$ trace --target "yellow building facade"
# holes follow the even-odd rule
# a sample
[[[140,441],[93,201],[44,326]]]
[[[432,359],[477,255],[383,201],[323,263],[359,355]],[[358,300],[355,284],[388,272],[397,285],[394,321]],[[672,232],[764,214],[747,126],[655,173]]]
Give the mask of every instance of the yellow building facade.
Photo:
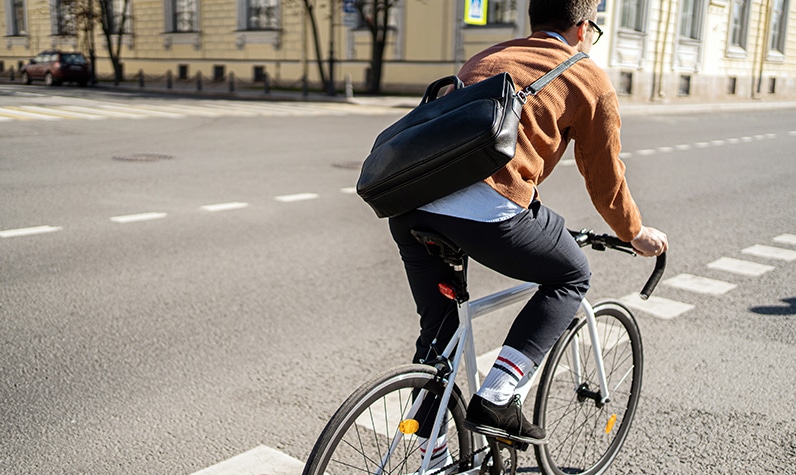
[[[605,33],[590,55],[608,72],[624,102],[669,101],[796,100],[796,12],[788,0],[601,0],[597,22]],[[142,72],[146,77],[164,77],[168,72],[176,79],[192,80],[200,74],[209,81],[224,81],[233,75],[238,81],[253,83],[268,80],[273,87],[302,87],[304,77],[311,88],[321,88],[318,56],[327,72],[331,55],[334,63],[334,81],[339,91],[347,81],[355,91],[362,91],[370,66],[371,36],[352,0],[312,0],[318,44],[316,49],[311,19],[303,0],[129,0],[121,57],[126,78],[133,79]],[[388,43],[385,49],[382,88],[386,92],[421,92],[429,82],[454,73],[466,58],[495,42],[530,34],[526,0],[391,0]],[[7,74],[41,51],[49,48],[86,51],[87,41],[74,15],[75,4],[101,0],[0,0],[0,73]],[[95,30],[98,75],[109,76],[113,70],[98,26]],[[119,19],[125,0],[107,0]]]

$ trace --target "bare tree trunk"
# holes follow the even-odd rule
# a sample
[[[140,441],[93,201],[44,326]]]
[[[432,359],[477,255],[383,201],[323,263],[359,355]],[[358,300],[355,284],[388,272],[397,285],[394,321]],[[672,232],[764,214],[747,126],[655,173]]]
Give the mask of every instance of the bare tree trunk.
[[[323,68],[323,62],[321,54],[320,43],[318,32],[317,22],[315,16],[312,0],[304,0],[304,4],[310,19],[316,55],[316,60],[320,77],[323,84],[324,91],[327,87],[328,83],[325,72]],[[332,4],[332,8],[334,8],[334,0],[329,0]]]

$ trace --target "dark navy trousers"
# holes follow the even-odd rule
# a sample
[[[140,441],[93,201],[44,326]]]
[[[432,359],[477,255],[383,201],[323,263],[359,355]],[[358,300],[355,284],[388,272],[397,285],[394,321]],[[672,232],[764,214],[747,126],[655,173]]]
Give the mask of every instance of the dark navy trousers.
[[[415,362],[429,358],[429,349],[434,337],[438,339],[437,348],[442,351],[458,327],[458,316],[455,302],[443,296],[438,289],[438,283],[453,281],[453,271],[441,258],[433,256],[410,233],[410,229],[422,229],[442,234],[462,248],[472,259],[497,272],[518,280],[539,283],[540,287],[515,318],[504,343],[522,352],[538,365],[572,320],[589,287],[590,270],[586,257],[567,230],[563,218],[534,199],[528,209],[505,221],[494,223],[485,223],[419,211],[415,211],[390,219],[390,229],[401,255],[420,319],[421,332],[416,344]]]

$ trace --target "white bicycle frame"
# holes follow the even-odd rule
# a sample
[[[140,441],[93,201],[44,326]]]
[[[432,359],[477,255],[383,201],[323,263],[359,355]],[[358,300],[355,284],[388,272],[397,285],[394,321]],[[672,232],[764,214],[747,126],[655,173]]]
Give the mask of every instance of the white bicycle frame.
[[[455,380],[463,358],[465,363],[467,387],[470,396],[476,393],[480,386],[472,326],[472,320],[512,304],[526,300],[540,285],[535,283],[523,283],[511,288],[471,301],[466,301],[458,305],[459,325],[456,332],[440,356],[452,361],[450,377],[450,381]],[[607,403],[611,399],[606,378],[601,346],[593,308],[585,298],[580,307],[585,313],[600,386],[601,403]],[[441,430],[454,385],[446,383],[429,441],[437,440]],[[547,361],[543,361],[538,370],[530,377],[526,377],[518,386],[517,391],[524,401],[534,382],[536,376]],[[380,475],[383,468],[403,437],[399,430],[392,442],[390,449],[383,459],[376,473]],[[424,389],[415,400],[406,418],[413,418],[427,393]],[[424,475],[428,469],[433,450],[427,450],[418,475]],[[574,389],[577,389],[582,381],[581,367],[571,368],[576,378]],[[461,473],[478,474],[482,460],[480,454],[476,458],[473,470]],[[579,345],[573,344],[571,348],[574,363],[579,361]],[[479,447],[486,444],[485,436],[475,434]]]

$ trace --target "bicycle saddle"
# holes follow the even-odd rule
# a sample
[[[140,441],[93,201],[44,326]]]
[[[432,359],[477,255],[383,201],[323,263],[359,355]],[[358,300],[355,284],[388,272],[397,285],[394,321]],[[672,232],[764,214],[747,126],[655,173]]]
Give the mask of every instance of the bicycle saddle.
[[[423,244],[429,254],[440,257],[449,264],[454,265],[462,265],[466,253],[457,245],[444,236],[432,231],[413,229],[410,232],[416,240]]]

